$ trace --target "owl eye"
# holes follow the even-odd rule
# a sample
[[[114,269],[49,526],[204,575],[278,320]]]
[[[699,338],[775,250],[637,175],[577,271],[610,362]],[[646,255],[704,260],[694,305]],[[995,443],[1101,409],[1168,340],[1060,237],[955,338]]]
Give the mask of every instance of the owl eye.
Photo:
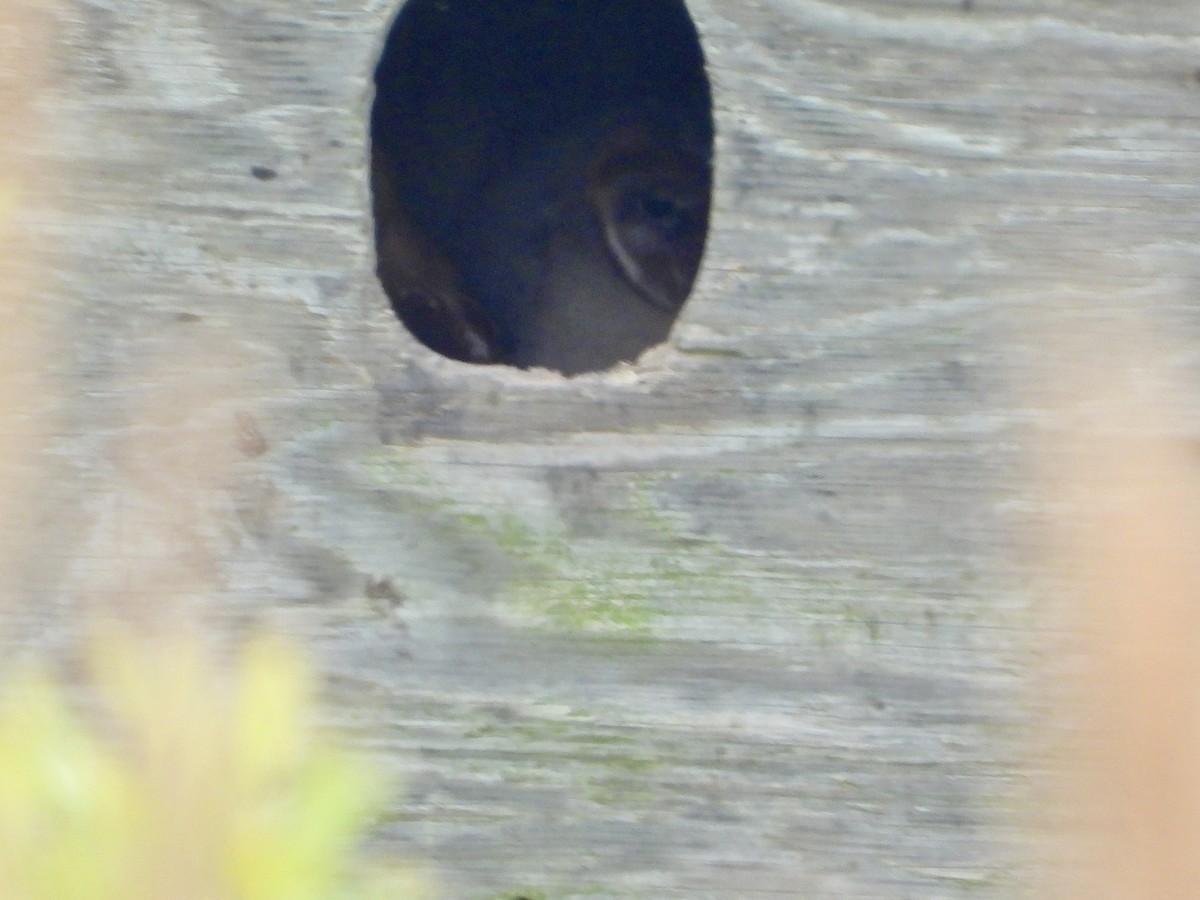
[[[647,194],[642,198],[642,208],[648,217],[662,221],[670,219],[674,220],[683,212],[673,200],[659,195]]]
[[[696,223],[693,213],[673,197],[653,189],[641,188],[628,191],[621,202],[617,217],[624,228],[638,230],[647,229],[654,232],[659,240],[666,242],[682,240],[694,229]]]

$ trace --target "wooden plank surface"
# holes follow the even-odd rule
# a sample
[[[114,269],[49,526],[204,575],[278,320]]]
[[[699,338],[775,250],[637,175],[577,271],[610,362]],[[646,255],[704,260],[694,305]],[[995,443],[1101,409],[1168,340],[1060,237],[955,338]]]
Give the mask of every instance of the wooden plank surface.
[[[1174,331],[1195,338],[1200,245],[1200,27],[1193,2],[694,0],[717,98],[717,184],[707,263],[669,343],[632,368],[578,378],[463,365],[432,355],[402,331],[374,280],[366,177],[369,77],[395,4],[371,0],[145,0],[137,5],[63,0],[52,7],[62,60],[46,102],[65,198],[36,225],[61,252],[43,290],[70,322],[53,378],[60,392],[32,603],[7,616],[14,646],[70,648],[90,596],[148,603],[175,593],[234,629],[266,621],[305,637],[329,671],[339,723],[409,778],[379,844],[435,865],[446,897],[492,897],[529,889],[554,897],[1001,897],[1017,891],[1032,852],[1016,834],[1024,783],[1018,739],[1027,720],[1033,603],[1020,563],[1020,425],[1041,415],[1040,397],[1015,391],[1011,374],[1038,352],[1019,326],[1031,310],[1120,332],[1126,312],[1149,309]]]

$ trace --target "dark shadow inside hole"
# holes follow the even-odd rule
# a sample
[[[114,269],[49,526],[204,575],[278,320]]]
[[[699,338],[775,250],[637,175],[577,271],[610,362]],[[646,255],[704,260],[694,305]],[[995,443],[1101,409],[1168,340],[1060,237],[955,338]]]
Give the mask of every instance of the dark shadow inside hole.
[[[708,228],[713,137],[711,93],[697,32],[682,0],[408,0],[391,27],[375,76],[376,96],[371,115],[372,183],[379,277],[399,318],[420,341],[442,355],[469,362],[552,368],[568,374],[605,369],[665,340],[696,278]]]

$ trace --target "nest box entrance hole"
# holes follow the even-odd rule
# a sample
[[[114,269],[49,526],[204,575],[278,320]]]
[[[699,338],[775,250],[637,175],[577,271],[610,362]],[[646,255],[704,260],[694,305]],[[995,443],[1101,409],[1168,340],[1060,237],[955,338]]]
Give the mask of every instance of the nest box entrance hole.
[[[713,125],[711,91],[697,30],[682,0],[408,0],[391,26],[375,74],[376,93],[371,115],[372,194],[379,278],[398,317],[417,339],[443,356],[469,362],[555,369],[566,374],[605,369],[665,340],[696,279],[708,229],[712,176]]]

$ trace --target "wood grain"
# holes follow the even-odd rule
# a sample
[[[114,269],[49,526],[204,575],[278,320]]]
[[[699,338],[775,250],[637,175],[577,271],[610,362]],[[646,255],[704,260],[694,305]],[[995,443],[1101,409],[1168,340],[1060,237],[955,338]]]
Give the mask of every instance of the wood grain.
[[[705,268],[669,342],[633,367],[576,379],[455,363],[427,351],[402,330],[375,281],[366,169],[369,80],[394,4],[375,0],[152,0],[126,5],[57,0],[60,68],[45,104],[56,116],[54,158],[71,176],[69,205],[45,211],[40,231],[68,254],[44,290],[74,321],[54,375],[71,409],[49,449],[62,485],[43,499],[47,575],[40,602],[5,629],[20,645],[69,649],[87,587],[100,582],[153,596],[146,558],[173,548],[136,539],[140,484],[121,460],[128,437],[161,426],[235,443],[250,421],[258,437],[184,522],[218,563],[199,601],[227,628],[265,621],[303,635],[328,667],[339,724],[409,777],[378,839],[387,852],[426,858],[439,869],[446,898],[540,890],[550,897],[1001,897],[1018,891],[1035,855],[1016,829],[1027,781],[1019,741],[1030,721],[1036,616],[1024,560],[1021,426],[1047,415],[1039,384],[1011,377],[1045,349],[1021,331],[1035,308],[1059,327],[1096,327],[1120,341],[1125,316],[1145,311],[1197,346],[1200,255],[1200,30],[1193,1],[983,0],[694,0],[717,98],[717,188]],[[171,422],[139,422],[148,398],[190,381],[198,366],[221,371],[226,392],[184,391]],[[1174,368],[1194,378],[1197,357],[1182,353]]]

